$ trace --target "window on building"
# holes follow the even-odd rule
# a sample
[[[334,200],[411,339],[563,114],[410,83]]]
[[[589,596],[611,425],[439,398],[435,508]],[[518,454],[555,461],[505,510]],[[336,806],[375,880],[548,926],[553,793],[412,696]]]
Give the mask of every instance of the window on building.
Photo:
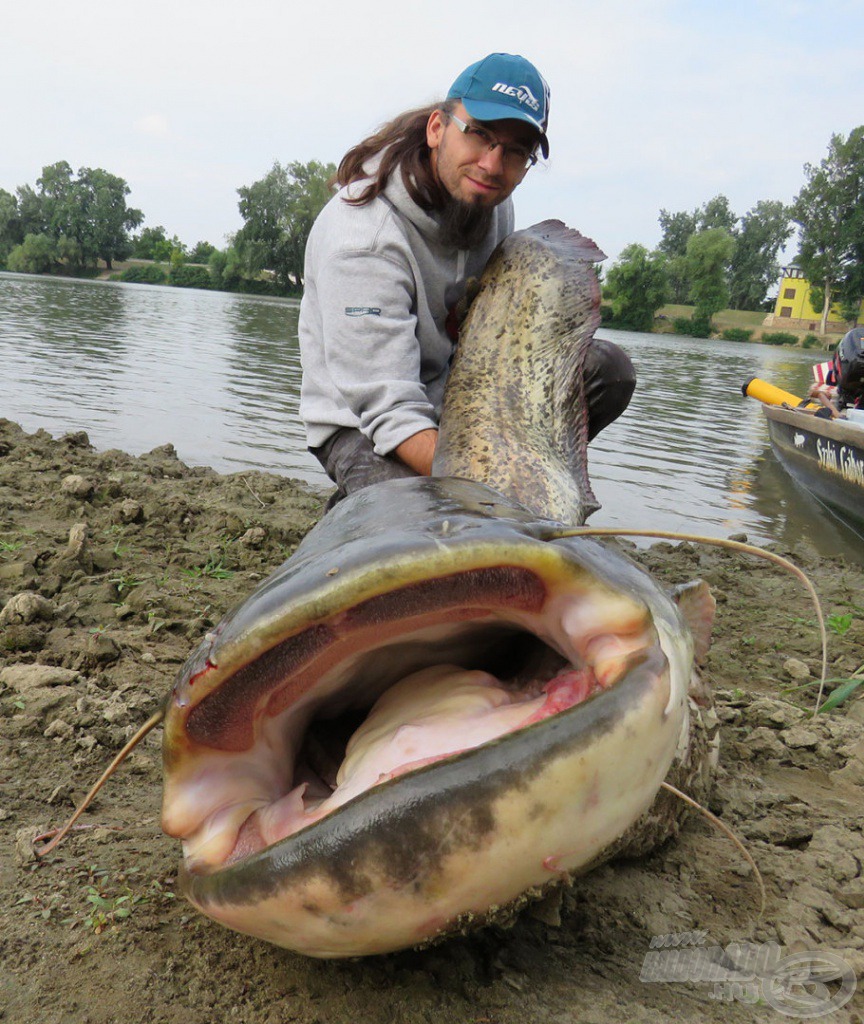
[[[795,288],[786,288],[784,292],[784,299],[794,299],[795,295]]]
[[[781,307],[780,314],[781,318],[791,318],[792,314],[792,306],[787,306],[785,307]]]

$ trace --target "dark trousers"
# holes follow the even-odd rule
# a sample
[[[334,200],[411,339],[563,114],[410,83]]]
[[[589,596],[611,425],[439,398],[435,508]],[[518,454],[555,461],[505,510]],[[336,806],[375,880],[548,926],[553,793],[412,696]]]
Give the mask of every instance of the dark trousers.
[[[372,442],[357,429],[343,427],[336,431],[321,447],[310,449],[338,488],[328,503],[328,509],[352,492],[383,480],[417,476],[415,472],[394,455],[381,456],[375,453]],[[612,342],[593,338],[585,357],[584,372],[585,397],[588,410],[588,441],[622,414],[630,402],[636,383],[635,371],[628,355]]]

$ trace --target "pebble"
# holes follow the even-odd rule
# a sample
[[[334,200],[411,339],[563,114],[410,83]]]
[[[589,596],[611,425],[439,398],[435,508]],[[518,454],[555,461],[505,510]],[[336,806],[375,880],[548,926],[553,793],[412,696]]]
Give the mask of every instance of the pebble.
[[[132,499],[125,499],[116,506],[113,511],[113,516],[117,521],[125,523],[136,523],[142,521],[144,517],[143,507],[136,501]]]
[[[783,738],[787,747],[794,749],[815,749],[819,744],[819,737],[813,732],[803,727],[796,726],[785,730],[783,734]]]
[[[764,727],[759,727],[752,732],[745,742],[746,749],[753,754],[770,757],[781,758],[787,756],[787,749],[771,729]]]
[[[784,672],[793,680],[799,682],[805,682],[810,679],[812,674],[808,665],[799,659],[791,657],[784,661],[783,666]]]
[[[38,619],[49,621],[53,619],[55,612],[55,606],[51,601],[38,594],[28,591],[24,591],[12,597],[6,604],[0,612],[0,626],[21,623],[26,624]]]
[[[115,641],[108,635],[101,633],[93,633],[87,639],[82,656],[83,663],[88,666],[103,665],[109,664],[117,660],[120,656],[120,649]]]
[[[61,490],[77,498],[87,498],[91,496],[94,490],[93,482],[82,476],[77,474],[70,474],[63,478],[61,485]]]
[[[10,665],[0,670],[0,681],[20,693],[24,693],[34,689],[65,685],[73,685],[81,680],[81,675],[77,671],[57,666],[36,664]]]
[[[86,574],[93,572],[93,560],[88,541],[88,525],[85,521],[74,524],[70,529],[67,546],[62,557],[67,564],[77,565]]]
[[[38,827],[28,826],[17,831],[15,841],[15,847],[16,859],[19,864],[28,864],[37,860],[37,856],[35,848],[35,840],[42,830]]]
[[[54,719],[43,732],[44,738],[54,738],[67,739],[73,735],[74,729],[70,723],[60,719]]]

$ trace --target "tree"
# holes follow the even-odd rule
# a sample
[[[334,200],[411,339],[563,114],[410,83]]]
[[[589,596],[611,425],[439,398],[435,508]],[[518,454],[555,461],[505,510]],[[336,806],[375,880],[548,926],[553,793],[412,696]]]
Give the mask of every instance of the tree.
[[[58,262],[57,242],[46,234],[28,234],[22,243],[13,249],[10,253],[7,261],[8,269],[14,272],[39,274],[51,271]]]
[[[277,161],[265,177],[249,186],[239,188],[239,209],[245,225],[235,235],[234,244],[249,275],[253,277],[265,269],[273,271],[278,289],[287,292],[302,288],[305,247],[313,222],[332,194],[328,182],[335,173],[335,165],[312,161],[306,164],[294,162],[284,167]]]
[[[75,176],[68,162],[60,161],[44,167],[36,183],[38,192],[26,185],[18,189],[18,207],[21,230],[28,235],[45,235],[56,243],[65,240],[62,250],[64,257],[75,266],[93,264],[101,257],[110,270],[113,260],[124,258],[130,251],[129,230],[143,222],[143,212],[127,206],[126,198],[131,190],[123,179],[100,168],[81,168]]]
[[[43,213],[43,203],[41,198],[30,185],[26,185],[16,188],[18,210],[23,242],[23,237],[27,234],[36,234],[48,232]]]
[[[687,302],[692,289],[687,251],[688,242],[698,232],[719,228],[734,236],[738,217],[730,210],[728,198],[719,194],[692,212],[680,211],[674,214],[662,208],[658,219],[663,234],[657,249],[667,256],[666,266],[670,284],[672,301],[679,303]]]
[[[199,241],[188,253],[187,258],[190,263],[201,264],[207,264],[212,254],[216,251],[216,247],[206,241]]]
[[[215,250],[208,259],[208,268],[214,289],[230,291],[237,290],[242,278],[239,255],[232,243],[225,251]]]
[[[160,225],[153,227],[145,227],[137,234],[132,236],[130,256],[136,259],[157,261],[161,259],[170,258],[170,244],[167,238],[165,228]],[[168,256],[162,255],[164,245],[168,247]]]
[[[144,218],[142,211],[127,206],[126,198],[131,192],[125,180],[102,169],[85,167],[79,170],[76,185],[77,199],[82,203],[85,220],[81,235],[77,239],[87,260],[101,258],[110,271],[114,260],[125,259],[131,251],[130,230],[139,226]]]
[[[736,234],[736,243],[730,266],[729,301],[730,308],[756,310],[761,308],[769,289],[776,282],[779,272],[777,255],[792,233],[789,207],[778,201],[759,201],[741,220],[741,228]]]
[[[820,332],[826,334],[828,315],[834,298],[839,298],[846,311],[858,308],[864,295],[864,140],[864,125],[851,130],[848,139],[839,134],[832,135],[827,155],[818,166],[804,165],[806,183],[794,201],[792,217],[800,227],[798,264],[808,279],[822,291],[823,303]]]
[[[615,263],[607,272],[604,294],[611,302],[615,325],[639,331],[651,331],[656,311],[667,302],[670,291],[664,256],[658,253],[649,253],[645,247],[634,243],[624,249]]]
[[[714,228],[720,228],[733,235],[738,221],[737,215],[732,212],[729,206],[729,201],[725,195],[719,194],[706,203],[696,214],[699,231],[705,231]]]
[[[691,237],[687,244],[687,261],[691,283],[690,296],[695,305],[694,320],[710,321],[713,314],[728,307],[729,295],[727,280],[728,267],[735,248],[735,241],[728,231],[718,226],[698,232]]]
[[[21,228],[21,221],[16,196],[0,188],[0,266],[3,266],[11,250],[22,242],[24,237]]]
[[[698,211],[692,213],[682,211],[673,214],[662,208],[658,219],[663,234],[657,250],[666,256],[666,268],[670,286],[671,300],[676,303],[686,303],[689,293],[689,280],[687,276],[686,250],[688,241],[697,229]]]
[[[131,254],[134,258],[162,262],[170,262],[178,252],[182,258],[186,258],[186,247],[176,235],[169,239],[163,226],[159,225],[153,228],[144,228],[139,234],[132,237],[131,248]]]

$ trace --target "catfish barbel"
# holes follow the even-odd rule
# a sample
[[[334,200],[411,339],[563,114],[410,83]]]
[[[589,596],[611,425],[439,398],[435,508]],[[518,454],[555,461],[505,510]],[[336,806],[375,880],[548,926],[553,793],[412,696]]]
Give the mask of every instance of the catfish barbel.
[[[163,829],[183,841],[182,887],[195,907],[226,926],[311,956],[332,957],[374,954],[422,944],[491,919],[604,858],[651,805],[674,761],[686,752],[694,639],[675,601],[626,557],[590,538],[562,536],[595,508],[586,467],[587,412],[582,394],[581,360],[599,322],[599,288],[593,263],[603,255],[583,236],[554,220],[511,235],[492,256],[464,325],[446,393],[433,477],[383,482],[351,495],[327,514],[283,565],[207,636],[185,665],[169,699],[165,718]],[[702,586],[686,592],[698,638],[707,636],[714,607]]]

